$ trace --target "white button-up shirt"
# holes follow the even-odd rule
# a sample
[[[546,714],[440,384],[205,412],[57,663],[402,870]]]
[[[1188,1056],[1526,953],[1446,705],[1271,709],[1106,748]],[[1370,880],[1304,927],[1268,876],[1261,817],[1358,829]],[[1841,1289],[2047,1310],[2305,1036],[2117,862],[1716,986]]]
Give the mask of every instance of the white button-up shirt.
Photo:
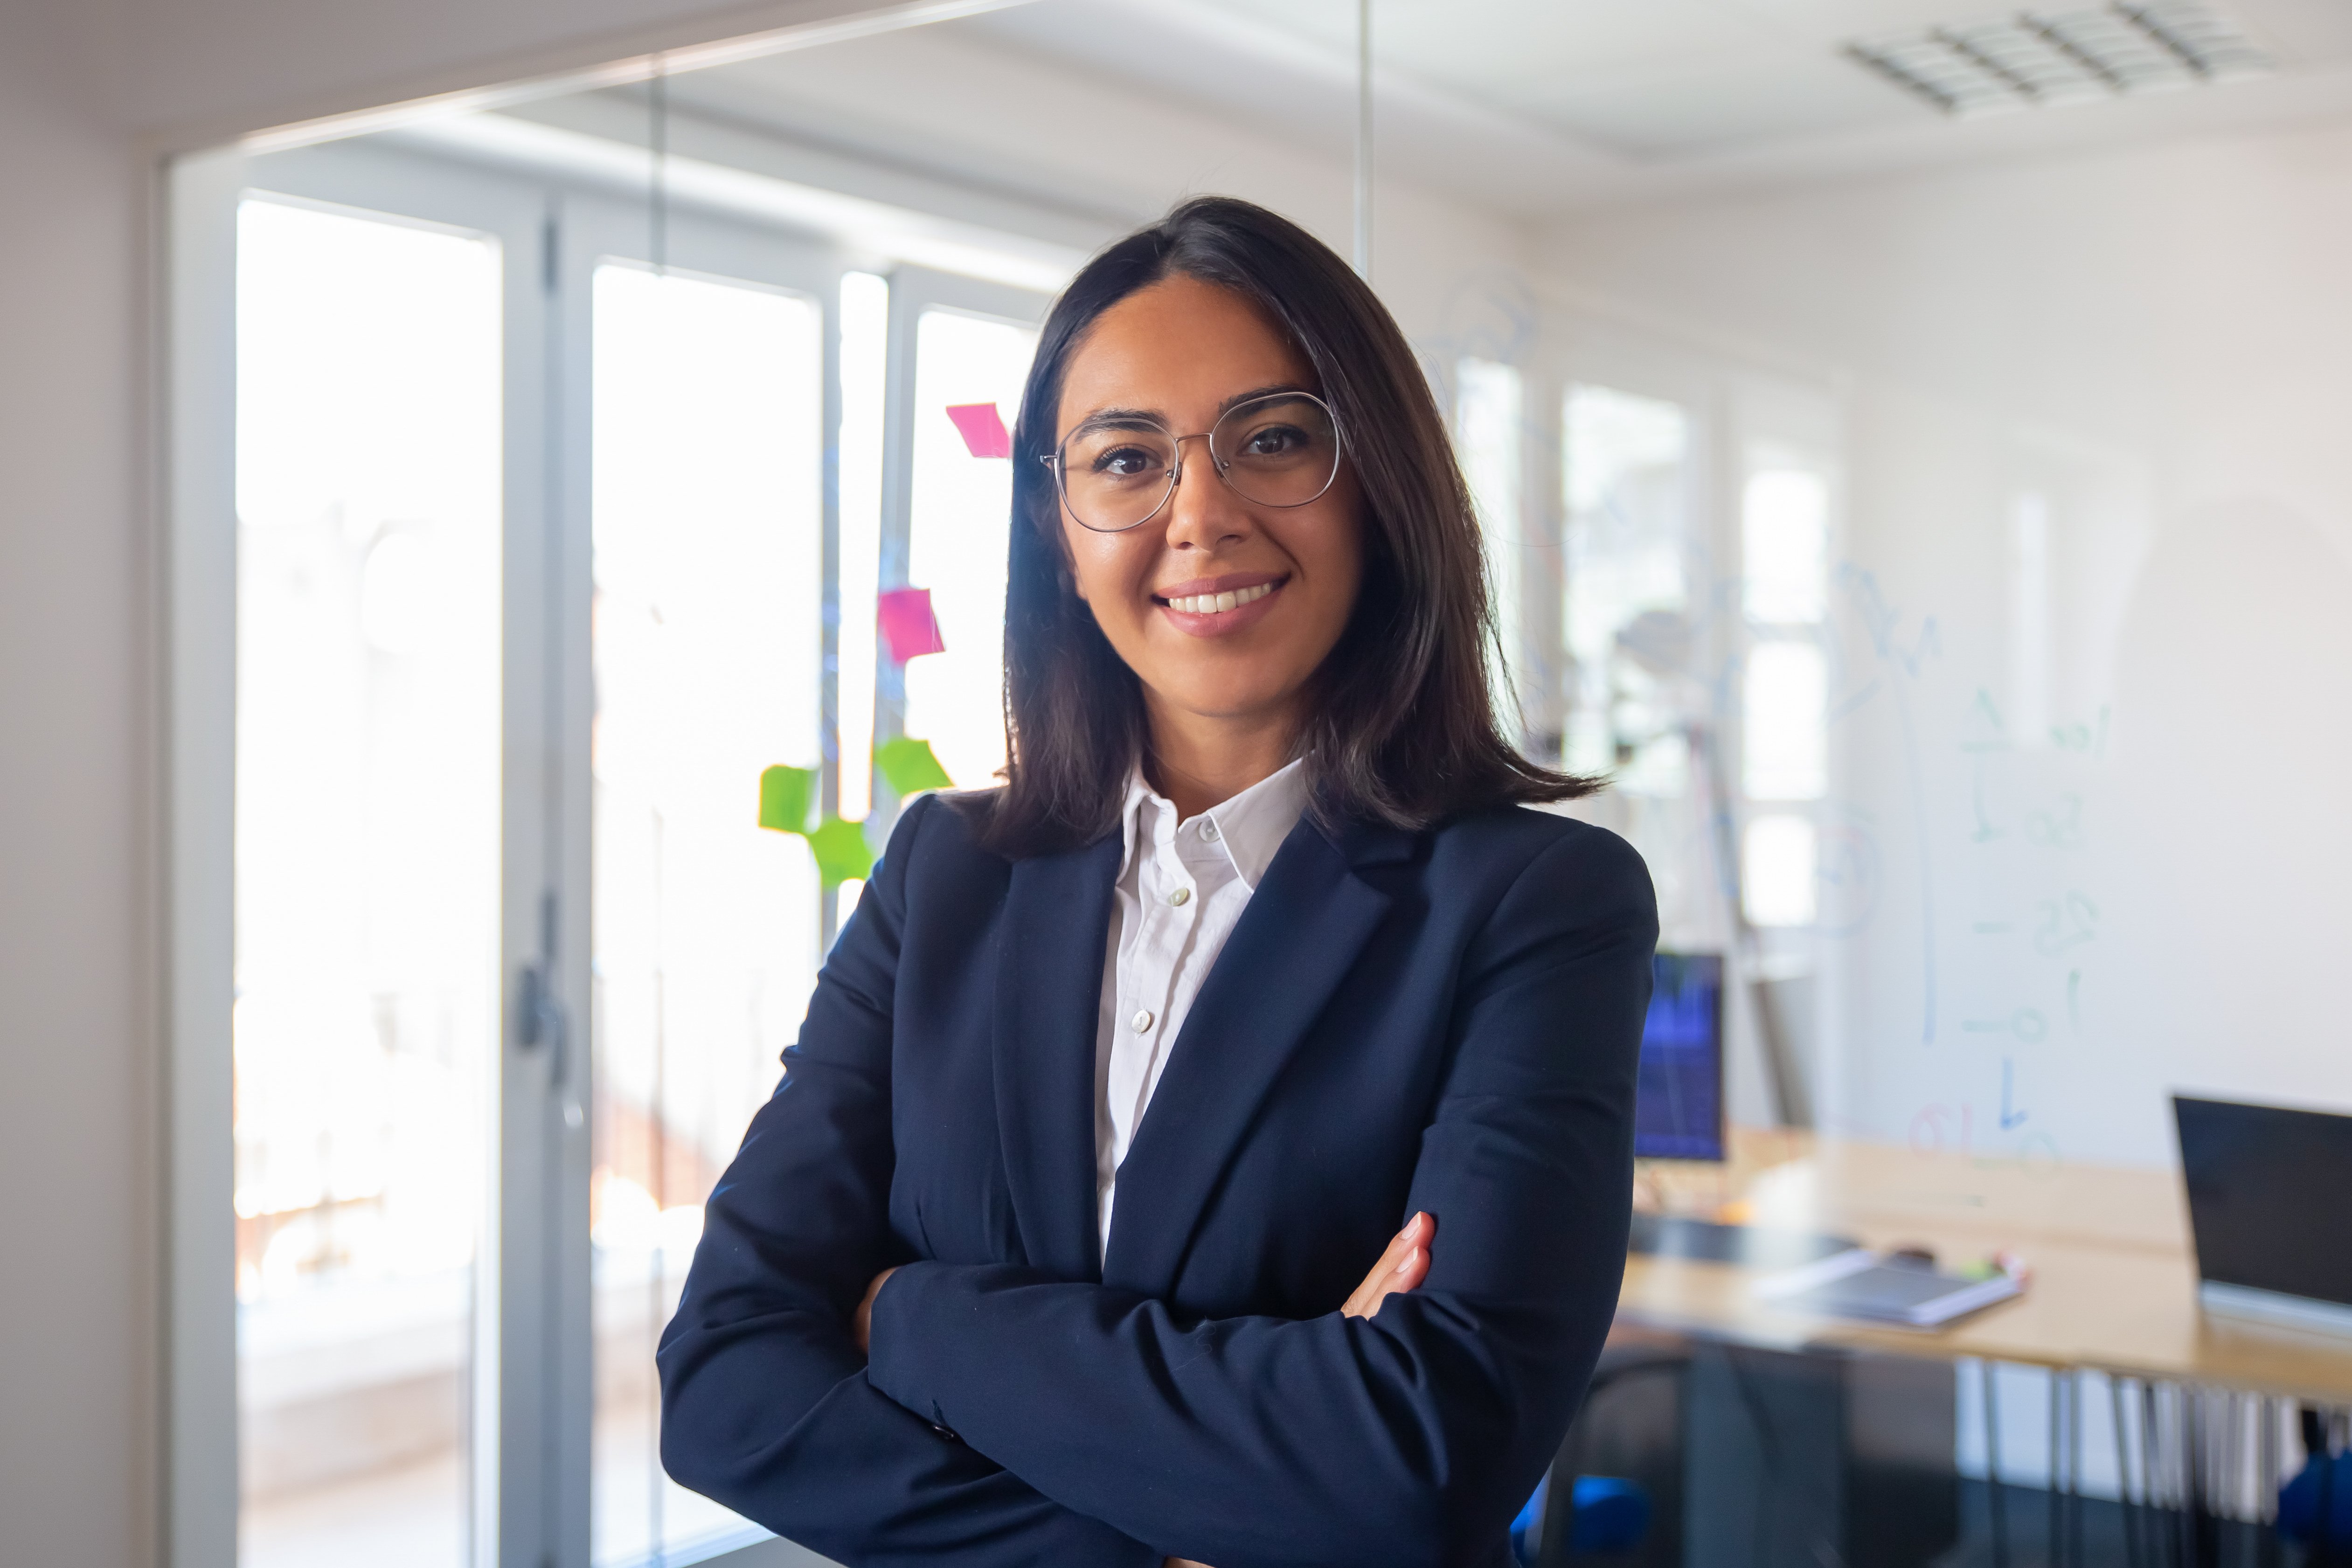
[[[1303,813],[1306,785],[1301,763],[1296,762],[1220,805],[1181,823],[1175,806],[1135,774],[1122,809],[1124,856],[1111,914],[1098,1018],[1096,1107],[1099,1237],[1107,1251],[1118,1173],[1194,1000],[1259,881]]]

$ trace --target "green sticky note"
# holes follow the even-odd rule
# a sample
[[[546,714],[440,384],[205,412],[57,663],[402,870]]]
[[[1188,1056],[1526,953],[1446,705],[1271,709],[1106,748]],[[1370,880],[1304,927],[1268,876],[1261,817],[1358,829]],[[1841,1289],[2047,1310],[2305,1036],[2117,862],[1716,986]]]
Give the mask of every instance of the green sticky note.
[[[814,831],[806,836],[824,885],[834,886],[846,880],[865,879],[872,869],[873,857],[860,826],[835,816],[827,816]]]
[[[787,833],[805,834],[815,794],[816,776],[814,770],[777,764],[765,769],[761,775],[758,825],[761,828]]]
[[[874,755],[876,764],[894,792],[903,799],[922,791],[952,787],[952,782],[938,761],[928,741],[912,737],[900,737],[877,745]]]

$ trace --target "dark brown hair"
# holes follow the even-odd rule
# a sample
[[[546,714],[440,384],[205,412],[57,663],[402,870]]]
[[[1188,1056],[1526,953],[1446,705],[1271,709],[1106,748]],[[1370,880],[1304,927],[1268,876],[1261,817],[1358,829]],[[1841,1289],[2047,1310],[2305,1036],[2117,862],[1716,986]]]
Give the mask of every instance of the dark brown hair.
[[[1193,198],[1097,255],[1067,287],[1045,320],[1013,439],[1013,494],[1005,630],[1006,788],[960,798],[988,847],[1011,858],[1080,847],[1114,831],[1128,780],[1148,741],[1139,686],[1074,589],[1047,455],[1054,451],[1065,367],[1095,321],[1118,301],[1171,275],[1184,275],[1241,294],[1279,325],[1307,359],[1335,416],[1363,497],[1361,586],[1349,623],[1322,667],[1297,747],[1308,768],[1310,813],[1328,826],[1358,818],[1417,831],[1468,809],[1585,795],[1597,783],[1532,763],[1506,741],[1497,724],[1486,654],[1496,636],[1477,524],[1435,400],[1403,335],[1371,289],[1332,251],[1291,221],[1233,197]]]

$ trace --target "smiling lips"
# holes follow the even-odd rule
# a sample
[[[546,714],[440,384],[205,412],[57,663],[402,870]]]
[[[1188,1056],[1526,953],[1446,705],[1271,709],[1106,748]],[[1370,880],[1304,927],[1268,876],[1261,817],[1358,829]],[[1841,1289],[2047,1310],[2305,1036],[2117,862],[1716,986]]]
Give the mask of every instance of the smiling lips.
[[[1265,603],[1288,582],[1287,576],[1255,575],[1199,580],[1172,585],[1189,592],[1152,595],[1179,628],[1193,636],[1217,636],[1234,631],[1256,620],[1272,607]]]
[[[1205,615],[1226,611],[1255,602],[1274,591],[1276,584],[1265,583],[1239,590],[1172,598],[1166,601],[1170,607],[1183,613]]]

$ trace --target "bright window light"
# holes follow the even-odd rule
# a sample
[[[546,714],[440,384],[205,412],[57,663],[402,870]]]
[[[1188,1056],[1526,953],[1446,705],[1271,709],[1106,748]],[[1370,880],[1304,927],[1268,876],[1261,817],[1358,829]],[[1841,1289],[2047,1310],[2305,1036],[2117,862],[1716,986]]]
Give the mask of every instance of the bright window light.
[[[1563,406],[1563,490],[1567,501],[1565,631],[1577,672],[1569,721],[1567,763],[1589,773],[1630,769],[1654,780],[1680,774],[1662,761],[1648,766],[1636,753],[1669,735],[1682,744],[1675,686],[1687,671],[1654,658],[1631,658],[1620,646],[1620,636],[1647,615],[1654,624],[1688,626],[1686,581],[1689,417],[1681,405],[1599,384],[1571,385]],[[1637,640],[1645,650],[1690,646],[1686,636]]]
[[[863,820],[870,807],[877,668],[877,598],[881,531],[889,289],[884,278],[854,271],[843,277],[839,292],[842,416],[840,440],[837,708],[839,748],[839,814],[850,821]]]
[[[814,300],[746,285],[611,263],[596,268],[593,283],[594,668],[593,955],[594,969],[591,1202],[596,1384],[591,1556],[598,1564],[676,1560],[700,1542],[749,1528],[725,1510],[669,1482],[657,1459],[657,1395],[650,1372],[656,1334],[676,1306],[709,1191],[778,1079],[778,1059],[804,1014],[818,955],[818,875],[804,842],[756,826],[760,773],[769,764],[813,765],[821,750],[823,317]]]
[[[1751,621],[1782,625],[1818,625],[1825,615],[1828,493],[1825,479],[1816,471],[1781,467],[1755,472],[1748,480],[1743,498],[1744,609]]]
[[[1473,497],[1485,547],[1507,681],[1496,683],[1498,700],[1522,679],[1526,656],[1521,605],[1525,550],[1521,474],[1522,375],[1515,366],[1478,359],[1464,359],[1457,365],[1455,420],[1457,452]]]
[[[481,1352],[495,1322],[477,1310],[477,1248],[493,1203],[490,1100],[500,1027],[501,401],[500,251],[484,237],[254,198],[239,208],[236,314],[237,630],[235,880],[235,1199],[243,1568],[289,1568],[381,1552],[421,1568],[473,1562],[475,1398],[498,1374]]]
[[[1743,899],[1748,921],[1759,927],[1794,927],[1812,924],[1817,911],[1816,836],[1812,822],[1800,816],[1775,813],[1757,816],[1747,826],[1742,847]]]
[[[1788,640],[1760,641],[1750,649],[1745,678],[1745,794],[1758,800],[1811,800],[1822,797],[1827,786],[1825,718],[1826,667],[1822,649],[1815,644]]]
[[[929,740],[941,765],[959,788],[988,787],[1005,761],[1003,696],[1003,642],[1011,498],[1011,463],[1003,458],[974,458],[946,410],[950,405],[994,403],[1007,429],[1013,426],[1037,338],[1034,329],[948,310],[929,309],[919,319],[912,463],[910,584],[929,589],[946,651],[912,659],[906,668],[907,731]]]

